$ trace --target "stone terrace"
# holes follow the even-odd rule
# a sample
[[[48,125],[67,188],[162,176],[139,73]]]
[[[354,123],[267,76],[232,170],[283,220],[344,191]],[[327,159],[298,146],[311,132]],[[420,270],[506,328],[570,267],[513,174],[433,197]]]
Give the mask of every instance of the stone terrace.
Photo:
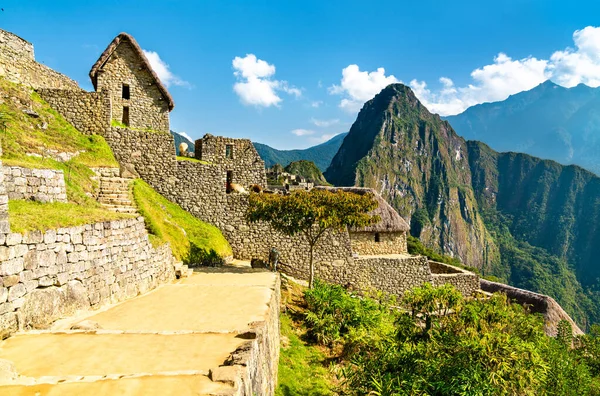
[[[0,342],[0,358],[13,363],[18,377],[13,379],[0,359],[0,394],[23,395],[37,394],[48,395],[111,394],[144,395],[225,395],[272,394],[276,380],[279,344],[279,278],[272,272],[258,272],[238,263],[238,267],[227,267],[223,269],[209,269],[173,283],[161,286],[153,291],[99,311],[89,312],[82,316],[56,322],[51,330],[23,332]],[[87,330],[70,330],[83,327]]]

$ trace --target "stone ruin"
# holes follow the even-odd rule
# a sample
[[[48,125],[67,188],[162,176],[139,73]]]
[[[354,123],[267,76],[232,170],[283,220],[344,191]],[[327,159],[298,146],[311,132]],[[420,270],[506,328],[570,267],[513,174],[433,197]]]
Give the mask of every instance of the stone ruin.
[[[267,187],[267,178],[264,164],[250,140],[207,135],[195,141],[195,160],[179,160],[176,155],[174,139],[169,132],[169,113],[174,107],[173,99],[152,68],[140,47],[132,36],[122,33],[115,37],[92,67],[89,73],[95,92],[86,92],[70,79],[34,61],[32,45],[14,35],[0,30],[0,75],[33,87],[53,108],[82,133],[100,135],[105,138],[123,169],[139,176],[165,197],[200,219],[218,227],[231,245],[236,258],[267,260],[272,246],[280,252],[281,270],[305,280],[308,276],[307,245],[301,237],[291,237],[274,232],[267,224],[249,224],[245,219],[248,195],[235,192]],[[360,290],[375,288],[398,295],[410,288],[427,282],[440,283],[442,278],[432,272],[426,257],[408,255],[406,243],[408,225],[381,197],[377,196],[382,223],[371,228],[327,233],[316,246],[316,277]],[[478,289],[478,278],[472,273],[456,273],[451,277],[444,275],[443,282],[452,283],[468,296]]]

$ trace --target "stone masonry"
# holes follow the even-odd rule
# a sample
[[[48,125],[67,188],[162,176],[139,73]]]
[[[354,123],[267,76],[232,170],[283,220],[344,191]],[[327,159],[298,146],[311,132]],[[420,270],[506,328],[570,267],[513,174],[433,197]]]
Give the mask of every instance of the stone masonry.
[[[3,285],[0,289],[0,334],[3,338],[20,329],[29,328],[43,328],[61,317],[73,314],[76,310],[94,308],[109,303],[114,303],[138,295],[174,278],[174,260],[167,244],[155,249],[149,242],[143,218],[132,219],[104,222],[41,232],[35,231],[24,235],[16,233],[6,233],[5,243],[0,246],[0,277]]]
[[[2,167],[4,175],[4,180],[6,191],[10,200],[32,200],[45,203],[48,202],[67,202],[67,197],[64,176],[62,170],[40,169],[32,169],[13,166]]]
[[[407,253],[407,241],[406,232],[382,232],[378,233],[370,232],[354,232],[350,231],[350,236],[353,252],[362,255],[395,254]]]
[[[37,88],[43,87],[48,88],[56,88],[74,90],[79,89],[78,83],[62,74],[57,72],[46,66],[36,62],[34,56],[34,52],[32,44],[13,34],[0,29],[0,76],[4,76],[8,81],[19,83]]]

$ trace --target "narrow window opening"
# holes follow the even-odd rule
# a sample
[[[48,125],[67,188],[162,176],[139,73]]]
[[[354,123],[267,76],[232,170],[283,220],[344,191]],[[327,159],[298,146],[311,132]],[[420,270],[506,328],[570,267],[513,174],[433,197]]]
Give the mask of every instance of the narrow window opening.
[[[229,144],[227,144],[226,147],[226,154],[225,152],[226,159],[233,159],[233,145]]]
[[[122,89],[122,98],[125,99],[129,100],[130,98],[130,86],[127,84],[123,84]]]
[[[129,112],[129,108],[128,106],[124,106],[123,109],[122,122],[125,126],[129,126],[130,124]]]
[[[232,190],[232,185],[231,187],[233,180],[233,172],[231,171],[227,171],[226,182],[226,193],[230,193]]]
[[[380,233],[375,233],[375,242],[379,243],[380,241]]]

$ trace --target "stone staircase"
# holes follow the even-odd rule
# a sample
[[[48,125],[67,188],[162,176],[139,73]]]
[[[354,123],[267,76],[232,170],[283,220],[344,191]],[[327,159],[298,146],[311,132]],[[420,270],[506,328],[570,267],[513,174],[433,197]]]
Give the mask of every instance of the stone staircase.
[[[178,279],[190,277],[193,273],[194,272],[192,268],[190,268],[186,265],[185,265],[181,262],[176,262],[174,265],[176,278]]]
[[[95,168],[96,178],[99,184],[99,192],[96,200],[109,210],[115,212],[122,213],[137,214],[137,209],[133,201],[130,187],[132,179],[120,177],[119,168]]]

